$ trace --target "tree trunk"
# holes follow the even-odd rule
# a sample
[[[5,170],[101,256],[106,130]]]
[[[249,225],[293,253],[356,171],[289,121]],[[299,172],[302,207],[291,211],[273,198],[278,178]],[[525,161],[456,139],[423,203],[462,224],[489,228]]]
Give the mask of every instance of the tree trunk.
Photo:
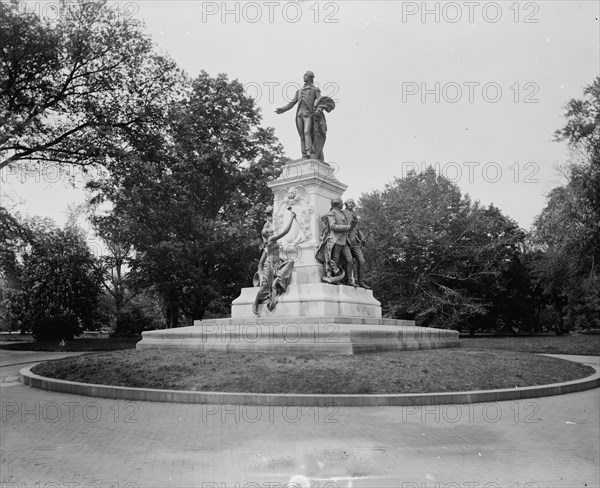
[[[169,308],[170,313],[169,322],[169,328],[177,328],[179,325],[179,307],[178,302],[171,302]]]

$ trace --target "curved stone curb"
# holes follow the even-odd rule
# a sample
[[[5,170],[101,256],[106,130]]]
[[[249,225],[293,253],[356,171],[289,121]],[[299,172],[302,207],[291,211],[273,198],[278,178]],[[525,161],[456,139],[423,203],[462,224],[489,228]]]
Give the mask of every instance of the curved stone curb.
[[[451,404],[465,404],[516,400],[565,394],[600,387],[600,369],[595,367],[596,372],[588,377],[567,382],[512,389],[440,393],[367,395],[281,394],[271,394],[185,391],[135,388],[82,383],[49,378],[34,374],[30,370],[34,365],[19,370],[20,380],[23,384],[36,388],[52,391],[87,396],[136,401],[171,402],[178,403],[259,405],[278,406],[413,406]]]

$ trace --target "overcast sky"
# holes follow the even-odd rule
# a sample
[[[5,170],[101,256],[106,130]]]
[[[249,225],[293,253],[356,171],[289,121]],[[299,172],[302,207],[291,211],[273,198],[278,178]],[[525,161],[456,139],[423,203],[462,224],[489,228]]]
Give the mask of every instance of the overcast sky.
[[[344,198],[360,198],[361,194],[382,188],[395,177],[402,177],[410,169],[431,165],[457,183],[463,191],[485,204],[492,203],[527,229],[544,206],[547,192],[562,182],[555,167],[567,159],[566,145],[552,141],[554,131],[564,125],[563,108],[568,99],[581,96],[583,88],[599,75],[600,46],[599,1],[482,2],[317,1],[289,2],[248,2],[152,1],[120,2],[120,13],[143,21],[162,52],[167,53],[193,77],[202,69],[214,76],[222,72],[244,84],[262,110],[264,126],[273,126],[289,157],[300,158],[299,138],[294,125],[294,109],[278,116],[274,110],[288,102],[306,70],[312,70],[322,91],[336,100],[337,106],[327,117],[329,129],[324,158],[338,166],[338,178],[349,186]],[[81,192],[71,190],[65,180],[50,185],[45,177],[4,173],[2,198],[22,213],[51,216],[62,224],[66,205],[81,198]],[[45,4],[35,3],[41,11]]]

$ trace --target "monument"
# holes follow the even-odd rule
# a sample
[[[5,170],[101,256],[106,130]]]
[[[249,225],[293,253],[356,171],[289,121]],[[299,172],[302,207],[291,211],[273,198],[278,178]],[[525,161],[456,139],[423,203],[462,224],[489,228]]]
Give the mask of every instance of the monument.
[[[358,232],[353,202],[343,210],[342,196],[348,187],[337,179],[334,166],[325,162],[323,156],[326,128],[323,110],[329,112],[335,108],[334,100],[322,96],[313,84],[314,74],[309,71],[304,76],[305,84],[290,103],[275,112],[283,113],[297,104],[296,125],[301,141],[301,158],[284,166],[278,178],[267,183],[273,193],[272,204],[265,213],[266,222],[262,230],[263,248],[253,286],[242,289],[239,297],[232,302],[231,318],[195,321],[194,326],[145,332],[136,349],[196,349],[210,351],[283,352],[329,352],[343,354],[458,346],[458,331],[417,327],[412,320],[383,319],[381,305],[364,281],[364,260],[359,245],[364,236]],[[352,263],[358,259],[357,280],[353,279]]]

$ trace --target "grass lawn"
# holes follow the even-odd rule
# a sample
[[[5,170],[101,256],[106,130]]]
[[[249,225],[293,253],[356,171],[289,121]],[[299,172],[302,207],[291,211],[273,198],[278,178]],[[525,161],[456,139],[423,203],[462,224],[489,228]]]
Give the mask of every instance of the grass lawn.
[[[77,338],[72,341],[68,341],[64,347],[59,345],[58,341],[48,341],[38,342],[30,338],[24,339],[26,342],[15,343],[5,342],[0,343],[0,349],[24,351],[44,351],[77,352],[100,351],[109,351],[127,349],[135,349],[135,345],[141,339],[137,338],[133,339],[127,338],[114,339],[106,337],[107,338]]]
[[[478,349],[474,345],[461,348],[394,352],[348,356],[325,354],[274,355],[241,353],[225,353],[194,351],[171,351],[167,352],[124,350],[79,356],[40,364],[33,369],[36,374],[82,382],[165,389],[266,393],[296,393],[371,394],[442,392],[521,387],[565,381],[588,376],[595,371],[590,367],[558,359],[520,352],[488,348]]]
[[[572,334],[562,336],[550,335],[511,337],[485,337],[461,338],[461,342],[463,347],[482,349],[496,349],[535,353],[580,355],[600,355],[600,334]]]

